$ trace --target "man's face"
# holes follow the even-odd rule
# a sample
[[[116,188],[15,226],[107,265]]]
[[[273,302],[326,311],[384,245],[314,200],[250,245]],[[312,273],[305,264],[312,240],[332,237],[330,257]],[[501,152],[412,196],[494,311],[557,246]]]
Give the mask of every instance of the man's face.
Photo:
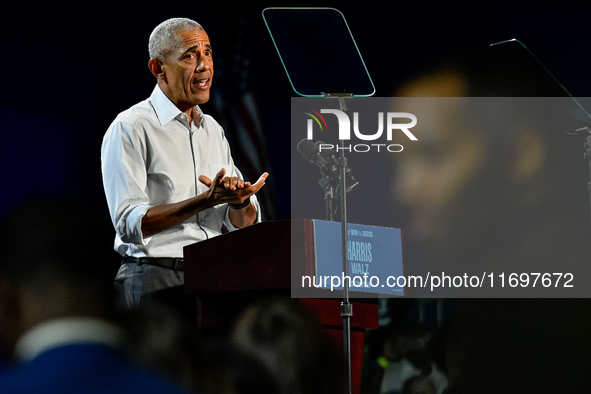
[[[398,201],[410,208],[411,214],[410,235],[417,240],[438,239],[450,231],[450,222],[464,215],[461,211],[466,207],[466,192],[473,187],[483,168],[487,154],[486,143],[480,133],[470,127],[461,116],[457,106],[459,102],[444,97],[462,96],[462,81],[449,74],[440,77],[421,80],[407,86],[400,92],[399,96],[418,97],[442,97],[435,100],[422,100],[420,106],[423,116],[418,116],[421,120],[422,131],[420,141],[414,145],[405,146],[404,153],[397,157],[397,176],[393,191]]]
[[[163,91],[180,110],[185,111],[199,104],[206,103],[209,99],[210,90],[213,74],[212,48],[208,36],[204,30],[179,31],[178,35],[182,38],[182,44],[171,52],[162,67],[165,77]]]

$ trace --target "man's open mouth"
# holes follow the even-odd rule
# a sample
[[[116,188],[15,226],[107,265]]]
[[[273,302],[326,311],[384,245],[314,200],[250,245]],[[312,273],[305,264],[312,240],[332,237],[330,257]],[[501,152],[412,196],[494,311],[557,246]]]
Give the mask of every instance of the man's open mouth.
[[[192,84],[200,88],[205,88],[208,86],[210,79],[208,78],[209,79],[204,79],[198,80]]]

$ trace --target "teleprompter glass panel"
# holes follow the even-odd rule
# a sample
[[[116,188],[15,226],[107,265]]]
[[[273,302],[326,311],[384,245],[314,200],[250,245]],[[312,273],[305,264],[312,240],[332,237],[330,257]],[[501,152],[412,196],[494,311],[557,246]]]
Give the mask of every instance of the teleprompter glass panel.
[[[562,106],[554,109],[561,120],[561,130],[571,134],[591,126],[591,116],[555,77],[521,41],[514,39],[505,41],[491,44],[490,47],[498,68],[506,82],[506,95],[513,96],[567,97],[572,99],[557,101]]]
[[[293,89],[298,95],[308,97],[322,97],[328,94],[350,94],[361,97],[374,95],[375,89],[349,28],[341,12],[332,8],[268,8],[263,11],[263,17],[285,69]]]

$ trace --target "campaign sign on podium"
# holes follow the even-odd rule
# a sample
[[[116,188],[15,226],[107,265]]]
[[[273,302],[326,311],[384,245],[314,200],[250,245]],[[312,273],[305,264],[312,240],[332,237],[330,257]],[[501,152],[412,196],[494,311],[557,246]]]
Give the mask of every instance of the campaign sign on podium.
[[[311,220],[312,242],[306,244],[308,260],[306,264],[307,268],[298,286],[292,288],[292,296],[301,293],[306,293],[306,289],[326,289],[322,293],[327,297],[339,297],[335,293],[343,290],[344,282],[347,281],[350,291],[356,293],[354,297],[374,297],[378,294],[393,296],[404,296],[404,280],[396,280],[404,275],[401,229],[355,224],[351,223],[347,225],[347,248],[348,276],[343,272],[342,259],[342,252],[341,223],[328,221]],[[319,297],[317,292],[314,297]]]

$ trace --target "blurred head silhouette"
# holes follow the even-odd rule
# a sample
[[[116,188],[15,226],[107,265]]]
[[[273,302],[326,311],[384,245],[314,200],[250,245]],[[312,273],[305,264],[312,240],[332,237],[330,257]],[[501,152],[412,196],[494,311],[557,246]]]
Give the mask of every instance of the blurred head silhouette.
[[[345,378],[342,358],[315,318],[309,312],[293,302],[281,300],[269,300],[258,303],[247,309],[237,323],[232,338],[236,346],[257,359],[267,368],[278,383],[281,393],[342,393],[344,386]]]
[[[10,352],[19,336],[31,327],[48,320],[61,317],[78,316],[108,318],[113,314],[115,298],[112,281],[112,253],[104,252],[97,246],[110,237],[112,232],[107,223],[98,218],[87,205],[69,197],[43,195],[22,200],[2,219],[0,234],[0,241],[3,257],[0,263],[0,334],[2,341]]]
[[[479,262],[489,260],[509,266],[534,260],[553,264],[563,252],[563,241],[586,229],[587,223],[579,220],[581,212],[574,209],[572,202],[578,200],[570,193],[572,173],[569,149],[570,137],[561,131],[557,114],[553,109],[554,101],[535,99],[556,92],[546,79],[528,76],[527,72],[508,65],[486,48],[464,49],[435,60],[415,73],[395,90],[397,110],[406,105],[409,112],[414,112],[419,121],[415,129],[419,141],[405,145],[405,151],[396,157],[396,176],[393,186],[393,196],[403,207],[408,216],[405,241],[411,254],[415,243],[426,261],[451,264],[464,270]]]

